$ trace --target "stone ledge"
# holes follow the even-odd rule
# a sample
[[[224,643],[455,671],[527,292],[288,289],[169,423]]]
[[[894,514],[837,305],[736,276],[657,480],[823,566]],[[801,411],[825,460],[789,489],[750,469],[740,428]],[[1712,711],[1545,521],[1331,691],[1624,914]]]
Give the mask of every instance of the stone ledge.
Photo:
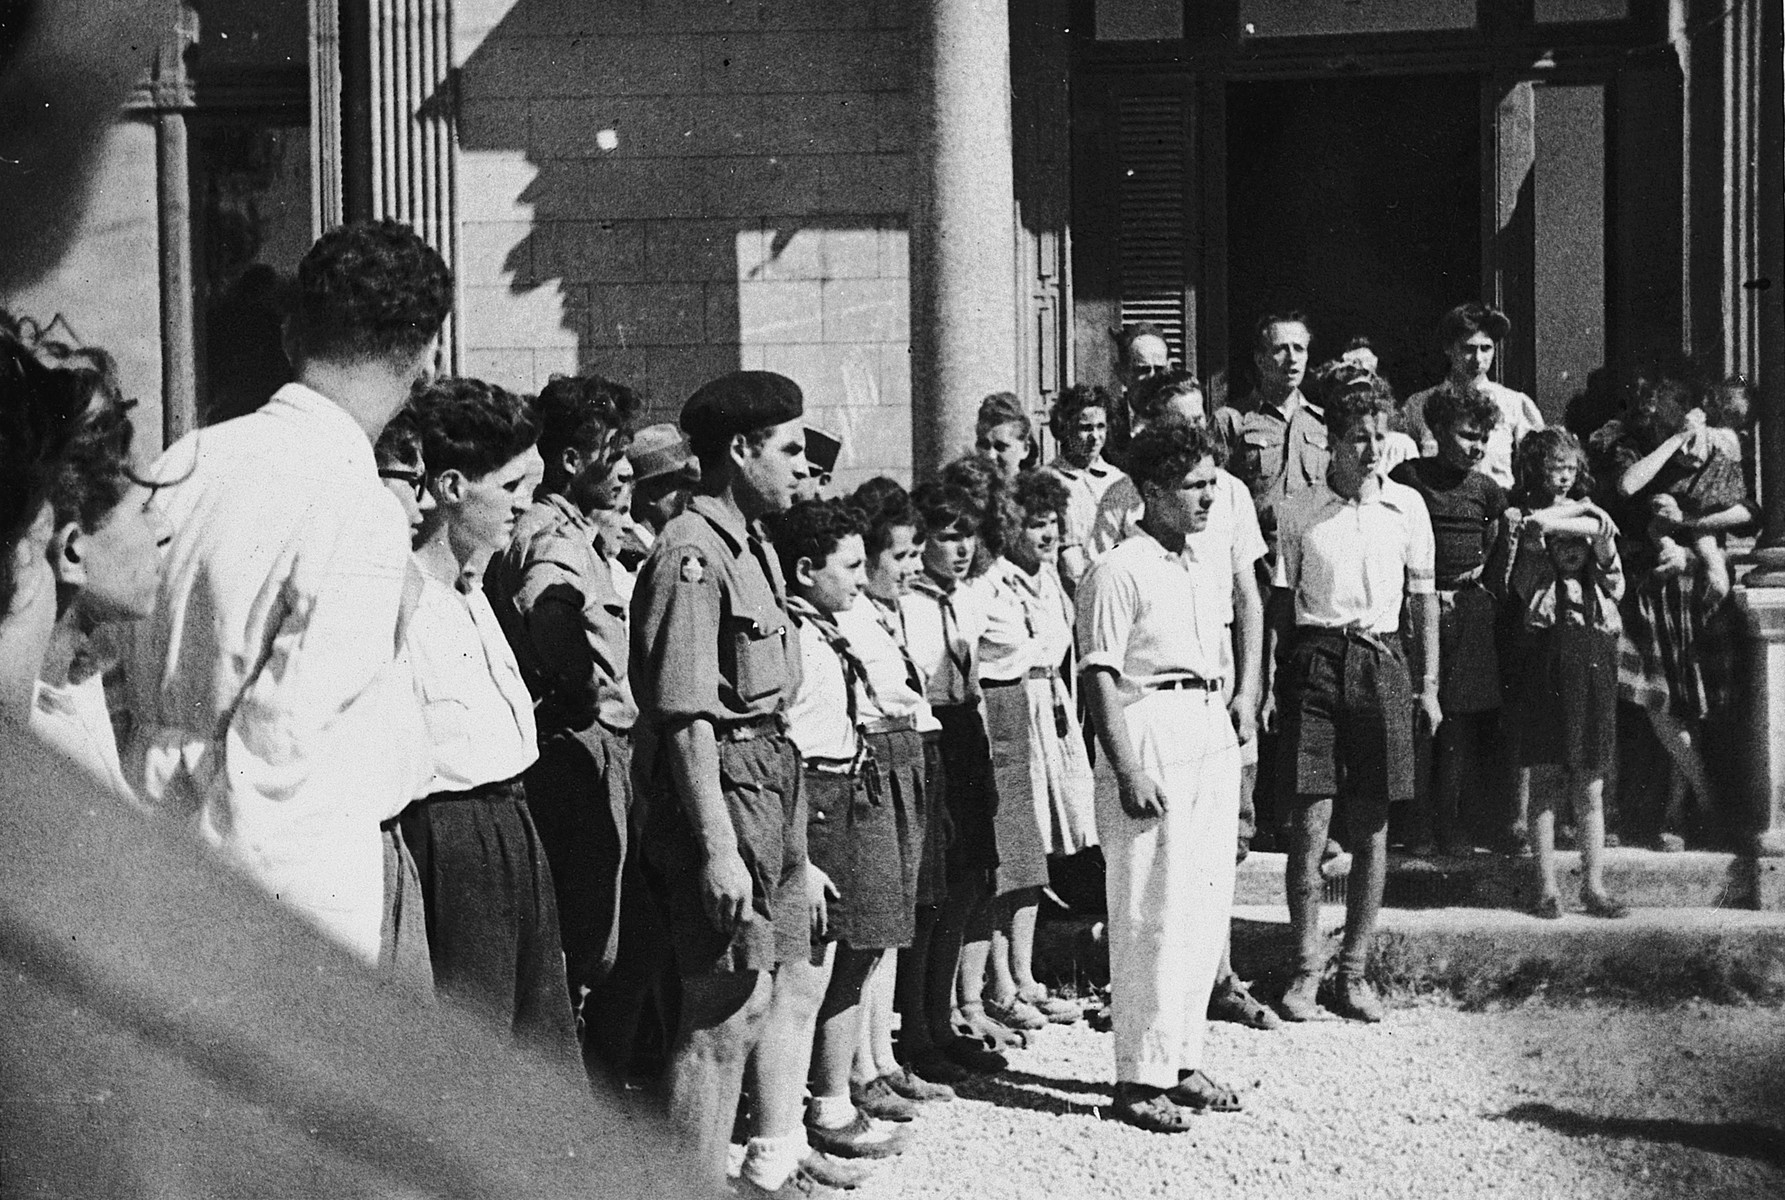
[[[1398,995],[1443,994],[1477,1006],[1541,995],[1557,998],[1614,997],[1660,1002],[1695,996],[1723,1002],[1785,1002],[1785,913],[1722,909],[1638,908],[1622,921],[1603,921],[1572,912],[1553,922],[1522,913],[1478,908],[1384,909],[1369,974],[1385,990]],[[1287,912],[1283,907],[1243,905],[1235,908],[1232,953],[1236,970],[1266,998],[1276,995],[1290,950]],[[1081,917],[1042,923],[1035,944],[1036,970],[1045,979],[1100,983],[1107,981],[1107,955],[1100,918]],[[1330,904],[1321,911],[1334,953],[1345,912]]]

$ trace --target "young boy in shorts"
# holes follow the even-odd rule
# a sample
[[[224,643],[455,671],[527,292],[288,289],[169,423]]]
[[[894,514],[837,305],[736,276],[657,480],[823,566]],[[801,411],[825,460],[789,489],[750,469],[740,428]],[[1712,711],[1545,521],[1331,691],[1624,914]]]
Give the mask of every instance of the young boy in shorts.
[[[1286,500],[1278,509],[1278,551],[1267,631],[1266,664],[1276,663],[1276,688],[1264,710],[1267,724],[1281,716],[1282,798],[1289,807],[1290,834],[1286,886],[1297,956],[1279,1011],[1289,1021],[1313,1018],[1325,959],[1318,913],[1322,891],[1319,863],[1337,796],[1344,795],[1354,858],[1333,1010],[1355,1020],[1380,1021],[1383,1007],[1364,975],[1385,885],[1388,805],[1414,795],[1414,703],[1432,731],[1440,725],[1433,535],[1426,506],[1416,491],[1377,473],[1394,401],[1386,381],[1359,367],[1344,367],[1325,377],[1322,400],[1331,456],[1322,481]],[[1408,600],[1425,672],[1415,693],[1398,633],[1403,599]]]
[[[823,872],[836,891],[828,906],[825,934],[831,975],[817,1015],[806,1123],[810,1142],[825,1152],[851,1158],[882,1158],[902,1150],[900,1137],[871,1119],[850,1086],[863,1017],[863,989],[885,952],[911,943],[915,906],[908,903],[894,805],[884,791],[880,766],[871,756],[862,720],[872,689],[861,659],[835,619],[854,604],[866,580],[861,517],[841,501],[801,501],[768,525],[789,587],[789,611],[796,628],[802,663],[801,681],[789,711],[789,734],[800,753],[808,812],[807,847],[813,867]],[[884,1114],[898,1120],[912,1119],[910,1103],[894,1095],[897,1111]]]

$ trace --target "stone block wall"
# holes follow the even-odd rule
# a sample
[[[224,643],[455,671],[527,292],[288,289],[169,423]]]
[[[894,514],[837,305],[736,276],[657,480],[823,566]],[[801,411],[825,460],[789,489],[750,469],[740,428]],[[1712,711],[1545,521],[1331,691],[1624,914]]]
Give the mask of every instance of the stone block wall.
[[[456,58],[460,65],[460,174],[463,369],[515,387],[538,388],[555,372],[593,370],[626,381],[647,395],[654,419],[671,419],[694,387],[717,373],[740,368],[780,370],[806,391],[810,422],[844,439],[839,483],[910,469],[907,231],[911,201],[911,59],[906,0],[463,0],[455,8]]]

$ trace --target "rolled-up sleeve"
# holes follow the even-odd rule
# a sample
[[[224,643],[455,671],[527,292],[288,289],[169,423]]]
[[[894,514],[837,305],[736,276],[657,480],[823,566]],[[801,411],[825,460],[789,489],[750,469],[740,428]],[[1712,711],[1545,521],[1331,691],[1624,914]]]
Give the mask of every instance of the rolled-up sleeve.
[[[1409,594],[1432,594],[1435,590],[1435,540],[1427,508],[1422,498],[1410,493],[1404,519],[1406,535],[1406,586]]]
[[[718,649],[722,609],[721,589],[713,565],[699,549],[688,546],[660,547],[642,568],[633,601],[632,679],[635,695],[642,711],[659,721],[670,722],[695,718],[721,719],[725,714],[719,691],[721,673]]]
[[[1099,668],[1122,674],[1130,634],[1135,623],[1140,596],[1132,573],[1109,564],[1099,564],[1087,577],[1078,594],[1076,618],[1080,674]]]

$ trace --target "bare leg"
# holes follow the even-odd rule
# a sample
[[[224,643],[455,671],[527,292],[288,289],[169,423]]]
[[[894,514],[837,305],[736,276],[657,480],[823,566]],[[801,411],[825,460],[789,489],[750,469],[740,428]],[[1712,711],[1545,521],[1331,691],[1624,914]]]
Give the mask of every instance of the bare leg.
[[[983,898],[970,915],[966,924],[956,979],[956,994],[958,1006],[980,1005],[983,999],[988,963],[992,946],[994,923],[999,910],[998,898]]]
[[[1530,825],[1541,891],[1540,902],[1559,899],[1555,842],[1555,815],[1552,790],[1546,787],[1537,793],[1530,813]]]
[[[864,986],[862,996],[863,1017],[856,1051],[852,1076],[855,1083],[864,1085],[881,1076],[898,1071],[892,1048],[893,979],[895,971],[896,952],[885,950],[878,952]]]
[[[1024,899],[1013,912],[1011,923],[1011,973],[1018,993],[1028,992],[1032,993],[1041,987],[1033,973],[1033,950],[1039,910],[1039,889],[1028,889]]]
[[[723,1178],[731,1130],[736,1114],[746,1063],[765,1023],[774,988],[773,976],[766,971],[688,977],[683,980],[682,1017],[669,1068],[670,1113],[673,1122],[714,1180]]]
[[[1015,999],[1016,985],[1011,968],[1012,952],[1012,927],[1015,910],[1024,893],[1018,892],[997,897],[992,927],[985,990],[994,1001],[1009,1003]]]
[[[1699,733],[1695,722],[1681,720],[1671,714],[1649,709],[1648,716],[1657,737],[1673,762],[1676,776],[1670,792],[1667,815],[1664,820],[1664,833],[1678,834],[1682,831],[1684,811],[1684,788],[1689,786],[1697,796],[1700,807],[1714,812],[1718,810],[1716,793],[1698,749]]]
[[[1348,887],[1345,931],[1339,962],[1340,976],[1363,981],[1384,894],[1387,862],[1387,831],[1385,818],[1375,829],[1365,829],[1354,822],[1352,826],[1353,864]]]
[[[834,950],[834,963],[829,982],[817,1011],[816,1039],[811,1052],[811,1091],[814,1098],[833,1102],[847,1099],[860,1031],[864,985],[879,956],[879,951],[854,949],[838,944]]]
[[[1604,877],[1604,776],[1581,769],[1571,769],[1569,781],[1573,798],[1577,836],[1583,863],[1583,890],[1588,894],[1602,898],[1606,896]]]

